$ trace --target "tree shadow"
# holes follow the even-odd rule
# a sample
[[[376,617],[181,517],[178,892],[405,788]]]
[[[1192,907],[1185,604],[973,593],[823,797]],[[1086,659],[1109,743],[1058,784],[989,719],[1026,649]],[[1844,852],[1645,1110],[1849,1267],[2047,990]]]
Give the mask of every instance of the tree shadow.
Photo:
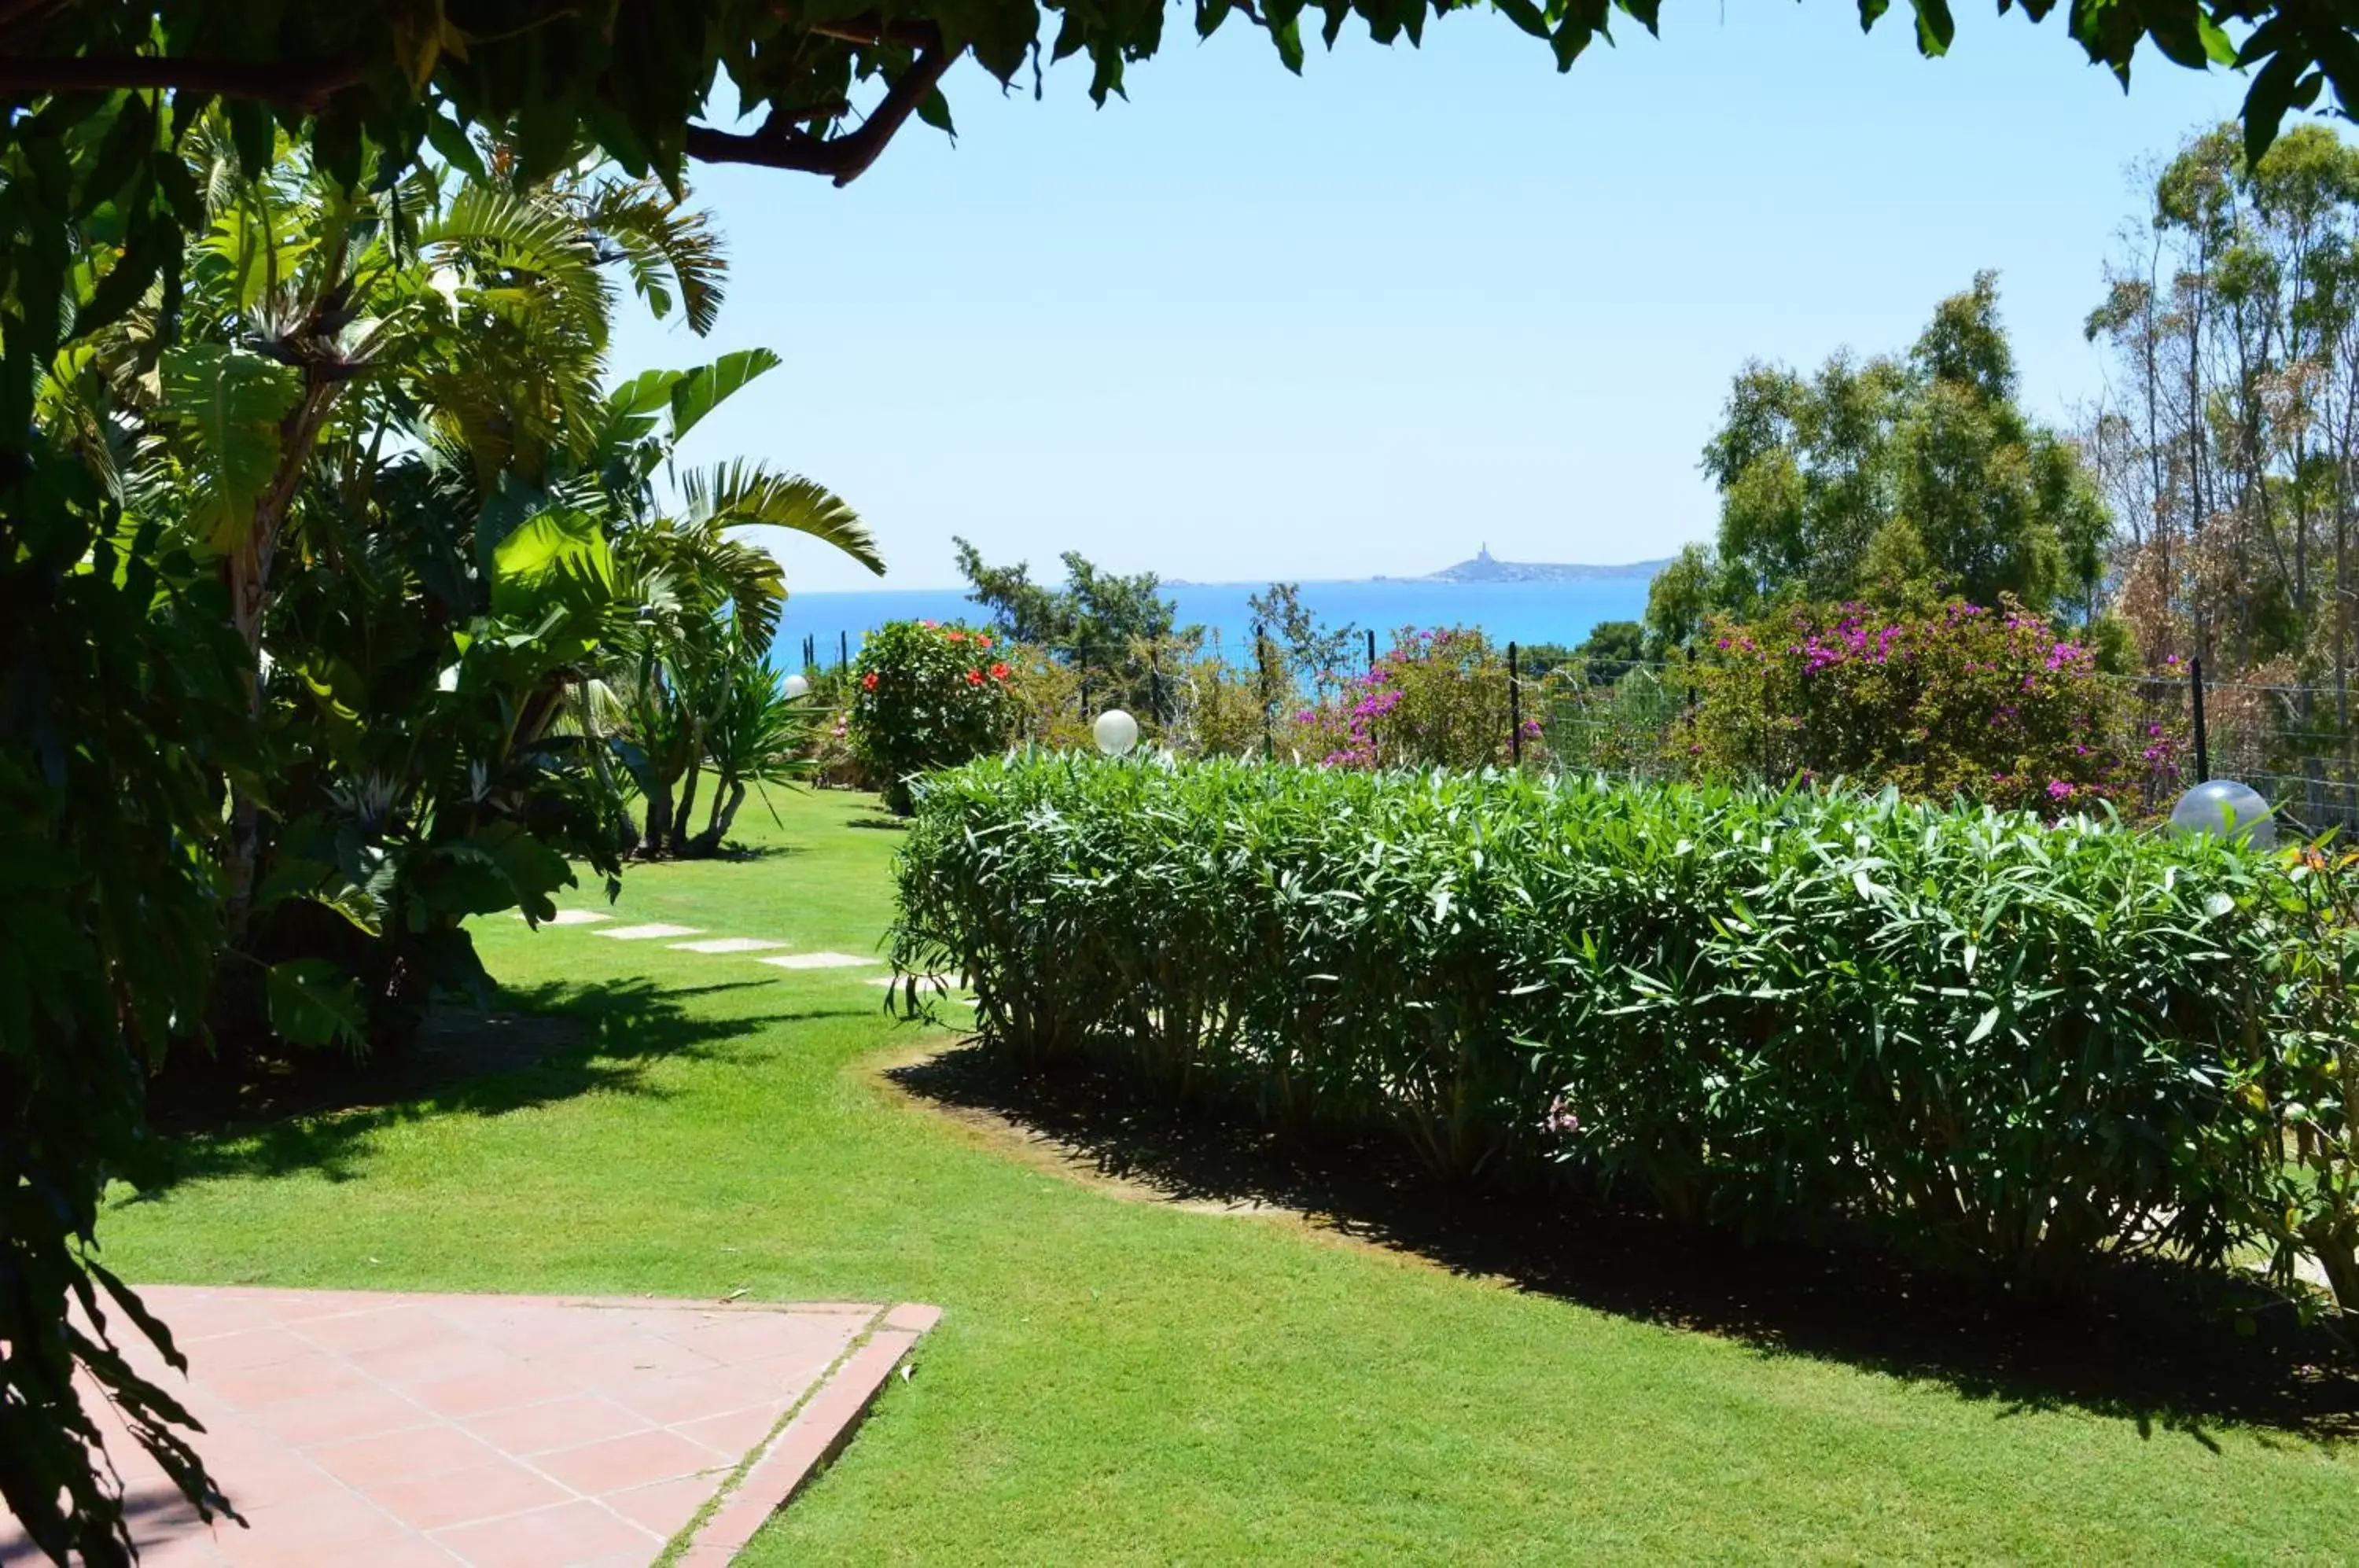
[[[729,1060],[743,1055],[732,1044],[781,1025],[853,1014],[850,1008],[767,1012],[717,1019],[690,1007],[692,998],[768,985],[761,979],[687,987],[629,977],[585,984],[557,982],[503,989],[492,1009],[437,1009],[413,1049],[385,1060],[330,1059],[240,1106],[234,1118],[166,1124],[145,1166],[129,1173],[146,1201],[184,1181],[219,1176],[281,1176],[303,1170],[340,1181],[358,1175],[358,1158],[386,1128],[453,1116],[495,1116],[596,1093],[658,1095],[645,1068],[658,1059]]]
[[[2145,1436],[2160,1427],[2213,1447],[2208,1426],[2234,1422],[2318,1441],[2359,1438],[2359,1369],[2345,1345],[2261,1290],[2154,1261],[2112,1266],[2071,1293],[1959,1280],[1865,1247],[1744,1241],[1726,1233],[1590,1202],[1455,1186],[1422,1173],[1397,1146],[1378,1138],[1296,1140],[1240,1115],[1172,1110],[1103,1067],[1031,1072],[970,1044],[889,1072],[906,1090],[948,1107],[995,1116],[1058,1146],[1065,1160],[1182,1202],[1277,1206],[1469,1276],[1481,1276],[1621,1317],[1737,1339],[1765,1355],[1828,1359],[1951,1389],[2017,1411],[2070,1407],[2134,1421]]]
[[[908,832],[910,826],[910,820],[892,815],[879,812],[846,819],[844,825],[851,828],[894,832]]]

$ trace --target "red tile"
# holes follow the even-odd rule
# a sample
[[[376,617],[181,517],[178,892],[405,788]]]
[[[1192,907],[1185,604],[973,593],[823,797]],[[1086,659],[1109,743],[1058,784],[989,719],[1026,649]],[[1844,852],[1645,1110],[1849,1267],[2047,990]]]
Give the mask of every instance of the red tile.
[[[191,1375],[210,1377],[291,1361],[318,1354],[313,1347],[279,1326],[272,1326],[214,1335],[182,1347],[190,1364]]]
[[[665,1338],[723,1363],[756,1361],[789,1354],[818,1354],[825,1364],[852,1341],[859,1324],[815,1325],[779,1313],[713,1313],[666,1329]]]
[[[579,1394],[523,1407],[468,1417],[463,1423],[470,1432],[506,1452],[522,1456],[571,1447],[652,1429],[647,1419],[599,1396]]]
[[[435,1415],[410,1400],[384,1388],[369,1388],[355,1392],[323,1395],[276,1403],[243,1414],[243,1422],[297,1446],[370,1436],[434,1422]]]
[[[422,1404],[450,1417],[469,1417],[544,1402],[571,1394],[574,1385],[549,1371],[512,1361],[483,1372],[417,1384],[410,1392]]]
[[[711,1303],[159,1287],[143,1292],[192,1349],[192,1375],[162,1374],[211,1430],[199,1445],[254,1529],[200,1522],[94,1393],[89,1397],[138,1503],[133,1528],[147,1561],[173,1568],[450,1568],[456,1563],[646,1568],[832,1358],[886,1310],[873,1306],[715,1307]],[[813,1457],[834,1443],[911,1334],[879,1332],[834,1388],[824,1389],[756,1474],[763,1482],[723,1509],[749,1534]],[[0,1519],[0,1563],[25,1557],[28,1544]],[[692,1563],[726,1562],[710,1530]],[[125,1353],[142,1367],[161,1363],[134,1339]],[[611,1385],[613,1397],[578,1384]]]
[[[532,1461],[534,1467],[578,1492],[593,1495],[714,1470],[727,1471],[734,1462],[707,1447],[668,1432],[649,1431],[571,1449],[539,1454]]]
[[[582,1568],[600,1560],[636,1551],[642,1553],[641,1562],[651,1561],[664,1542],[654,1535],[590,1501],[578,1501],[477,1525],[437,1531],[432,1539],[472,1568]]]
[[[726,1476],[718,1474],[687,1476],[603,1495],[599,1500],[634,1522],[668,1540],[685,1527],[715,1492]]]
[[[392,1483],[440,1475],[496,1462],[496,1450],[445,1422],[404,1432],[311,1447],[307,1452],[308,1458],[345,1484],[366,1490]]]
[[[215,1539],[236,1562],[301,1561],[303,1553],[310,1553],[312,1562],[321,1563],[350,1547],[399,1539],[405,1533],[398,1523],[353,1491],[342,1489],[308,1497],[242,1509],[251,1528],[245,1531],[224,1522]]]
[[[672,1425],[669,1430],[698,1443],[740,1459],[772,1432],[786,1410],[784,1402],[751,1407],[735,1411]]]
[[[563,1487],[509,1459],[496,1459],[467,1469],[368,1487],[369,1499],[413,1529],[429,1531],[553,1506],[569,1500],[571,1495]]]
[[[619,1403],[659,1423],[669,1424],[753,1407],[779,1408],[791,1401],[795,1389],[782,1379],[751,1375],[744,1368],[725,1367],[694,1375],[611,1385],[606,1392]]]
[[[350,1362],[371,1377],[410,1392],[422,1384],[500,1370],[516,1365],[513,1354],[483,1341],[451,1334],[437,1338],[408,1341],[351,1354]]]
[[[573,1349],[549,1356],[527,1355],[530,1363],[572,1380],[581,1388],[601,1389],[644,1384],[651,1373],[660,1377],[680,1377],[720,1370],[719,1362],[661,1339],[636,1335]]]
[[[206,1383],[215,1395],[235,1410],[247,1410],[294,1399],[373,1390],[369,1379],[341,1360],[308,1351],[300,1357],[222,1376],[207,1375]]]
[[[886,1317],[885,1326],[896,1330],[922,1334],[929,1331],[940,1322],[943,1312],[940,1307],[915,1303],[904,1303],[895,1307]]]
[[[290,1326],[289,1332],[322,1349],[346,1355],[416,1344],[446,1341],[451,1331],[431,1314],[415,1306],[384,1307],[305,1321]]]

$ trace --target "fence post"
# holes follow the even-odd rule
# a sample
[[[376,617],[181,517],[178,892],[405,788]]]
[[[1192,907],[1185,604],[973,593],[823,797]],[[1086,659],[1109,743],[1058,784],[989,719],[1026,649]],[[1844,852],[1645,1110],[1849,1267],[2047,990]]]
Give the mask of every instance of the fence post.
[[[2205,713],[2202,664],[2200,655],[2190,659],[2190,664],[2196,769],[2196,783],[2207,782],[2211,778]]]
[[[1506,651],[1509,704],[1511,760],[1519,768],[1522,760],[1523,742],[1520,699],[1519,650],[1517,643],[1511,640]]]
[[[848,630],[839,630],[839,671],[848,670]]]
[[[1373,671],[1376,659],[1376,634],[1372,626],[1366,630],[1366,662],[1368,670]]]
[[[1272,726],[1272,710],[1271,683],[1266,641],[1262,625],[1256,622],[1253,627],[1257,671],[1257,693],[1261,702],[1265,762],[1270,761],[1274,755],[1274,737]]]

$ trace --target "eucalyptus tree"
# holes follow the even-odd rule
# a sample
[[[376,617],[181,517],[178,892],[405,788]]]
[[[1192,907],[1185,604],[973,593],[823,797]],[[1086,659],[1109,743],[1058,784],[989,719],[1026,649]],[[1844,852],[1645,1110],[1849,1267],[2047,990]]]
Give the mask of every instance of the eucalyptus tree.
[[[1995,278],[1983,273],[1970,289],[1943,300],[1908,354],[1859,360],[1840,352],[1810,377],[1782,366],[1750,364],[1735,378],[1721,427],[1705,448],[1702,465],[1722,493],[1719,535],[1711,560],[1689,559],[1658,590],[1658,633],[1684,635],[1711,608],[1748,615],[1775,601],[1868,598],[1935,586],[1987,605],[2008,594],[2035,608],[2088,594],[2106,520],[2093,478],[2074,444],[2020,408],[2012,352],[1997,316]]]

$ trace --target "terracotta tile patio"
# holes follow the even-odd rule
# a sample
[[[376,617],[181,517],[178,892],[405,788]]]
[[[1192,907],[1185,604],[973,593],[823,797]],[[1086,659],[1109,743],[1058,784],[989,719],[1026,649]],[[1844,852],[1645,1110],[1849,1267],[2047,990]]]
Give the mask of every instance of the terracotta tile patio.
[[[723,1565],[816,1466],[842,1443],[877,1390],[940,1312],[920,1306],[716,1304],[647,1299],[577,1299],[149,1287],[142,1294],[171,1327],[191,1367],[185,1382],[138,1345],[132,1359],[185,1402],[208,1429],[199,1446],[250,1527],[201,1521],[135,1446],[110,1429],[109,1453],[124,1474],[142,1562],[167,1568],[333,1563],[336,1567],[645,1568],[718,1496],[680,1561],[696,1568]],[[12,1519],[0,1515],[0,1565],[41,1562]]]

